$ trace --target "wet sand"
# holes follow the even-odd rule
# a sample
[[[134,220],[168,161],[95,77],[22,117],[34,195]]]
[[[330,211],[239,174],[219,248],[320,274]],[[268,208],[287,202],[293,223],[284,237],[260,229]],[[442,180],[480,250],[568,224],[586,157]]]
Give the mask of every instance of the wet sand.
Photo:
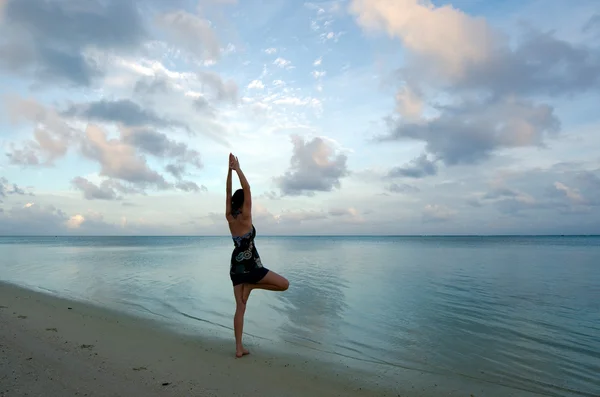
[[[385,366],[367,371],[305,355],[272,351],[261,346],[251,350],[251,354],[240,359],[235,358],[233,336],[216,339],[201,335],[190,335],[174,332],[149,319],[136,317],[83,302],[74,301],[0,282],[0,396],[267,396],[342,396],[413,397],[456,396],[476,397],[535,396],[539,394],[505,388],[501,386],[457,377],[431,374],[421,371]]]
[[[84,303],[72,301],[6,284],[0,284],[0,396],[196,396],[366,396],[399,395],[367,386],[357,373],[340,374],[299,357],[287,356],[276,357],[264,351],[252,351],[250,355],[236,360],[232,343],[179,335],[168,331],[148,320],[128,316]]]

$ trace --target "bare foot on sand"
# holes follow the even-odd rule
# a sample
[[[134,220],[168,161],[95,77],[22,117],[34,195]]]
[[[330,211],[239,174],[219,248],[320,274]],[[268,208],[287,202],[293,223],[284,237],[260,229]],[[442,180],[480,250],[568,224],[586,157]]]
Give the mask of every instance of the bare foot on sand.
[[[253,288],[254,287],[250,284],[244,284],[243,287],[242,297],[242,301],[245,305],[246,303]]]
[[[248,350],[242,347],[241,349],[237,349],[236,353],[236,357],[239,358],[244,357],[242,356],[250,354]]]

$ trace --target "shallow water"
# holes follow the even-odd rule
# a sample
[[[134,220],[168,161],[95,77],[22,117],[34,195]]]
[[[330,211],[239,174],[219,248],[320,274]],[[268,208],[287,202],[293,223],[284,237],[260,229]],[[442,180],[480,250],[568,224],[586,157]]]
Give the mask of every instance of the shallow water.
[[[600,237],[262,237],[258,229],[257,246],[265,266],[289,278],[292,287],[284,293],[254,291],[249,301],[245,331],[252,336],[249,343],[266,343],[279,349],[300,348],[304,353],[327,352],[340,359],[361,363],[367,370],[373,361],[382,365],[507,386],[517,393],[524,390],[550,396],[600,396]],[[234,301],[227,269],[233,242],[225,237],[0,237],[0,279],[22,285],[46,289],[61,295],[156,318],[174,327],[194,332],[210,331],[230,340]]]

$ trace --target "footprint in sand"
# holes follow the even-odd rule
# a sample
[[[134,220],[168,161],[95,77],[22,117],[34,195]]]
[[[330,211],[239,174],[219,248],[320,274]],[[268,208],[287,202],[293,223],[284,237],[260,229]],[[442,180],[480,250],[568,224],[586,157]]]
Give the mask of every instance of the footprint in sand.
[[[83,344],[79,346],[81,347],[79,348],[86,349],[91,349],[95,346],[91,344]]]
[[[131,368],[135,371],[147,370],[147,368],[142,366],[143,367],[137,367]]]
[[[18,318],[21,319],[25,319],[28,317],[24,315],[19,315]]]
[[[58,331],[57,328],[46,328],[46,332],[47,331],[57,332]]]
[[[9,307],[2,305],[0,305],[0,309],[6,309]]]

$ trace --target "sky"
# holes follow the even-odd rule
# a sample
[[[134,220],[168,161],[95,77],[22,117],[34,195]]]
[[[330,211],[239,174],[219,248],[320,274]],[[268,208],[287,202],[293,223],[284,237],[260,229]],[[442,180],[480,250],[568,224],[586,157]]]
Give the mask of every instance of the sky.
[[[504,0],[500,1],[350,0],[318,1],[244,0],[0,0],[0,235],[226,235],[225,194],[229,152],[237,156],[253,194],[253,220],[259,235],[600,234],[600,6],[596,0]],[[234,189],[241,187],[234,174]]]

